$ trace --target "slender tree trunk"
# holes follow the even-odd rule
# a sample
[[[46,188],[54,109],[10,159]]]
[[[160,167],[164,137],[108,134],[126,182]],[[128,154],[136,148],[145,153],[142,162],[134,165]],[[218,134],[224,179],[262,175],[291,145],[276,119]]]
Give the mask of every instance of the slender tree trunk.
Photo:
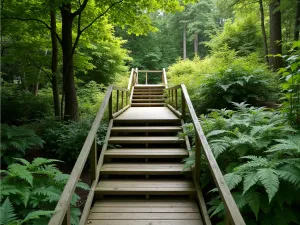
[[[184,25],[183,40],[183,59],[185,60],[187,58],[186,55],[186,24],[184,21]]]
[[[54,108],[54,112],[56,117],[59,118],[61,117],[60,108],[60,100],[58,84],[57,70],[58,60],[58,46],[56,34],[56,13],[54,9],[50,12],[51,20],[51,31],[52,51],[52,63],[51,61],[52,76],[51,80],[53,96]]]
[[[299,36],[300,24],[300,0],[297,0],[296,17],[295,21],[294,34],[294,40],[297,41],[299,40]]]
[[[198,33],[195,33],[194,36],[194,51],[195,55],[199,55],[198,52],[199,41],[198,37]]]
[[[270,18],[270,53],[273,55],[282,54],[282,38],[281,19],[281,13],[279,8],[280,6],[280,0],[274,0],[269,4]],[[270,57],[270,64],[273,70],[275,71],[281,67],[282,65],[282,61],[281,57]]]
[[[73,16],[71,12],[71,4],[64,4],[61,9],[62,23],[62,41],[63,63],[63,85],[65,96],[65,108],[64,119],[67,120],[71,119],[72,120],[78,120],[78,104],[76,91],[75,87],[74,76],[73,53],[72,50],[73,46],[72,39],[72,30]]]
[[[268,47],[266,31],[265,26],[265,19],[264,14],[263,1],[261,0],[259,0],[260,9],[261,21],[261,28],[263,37],[264,47],[264,51],[265,57],[264,57],[267,64],[269,64],[268,53],[269,55],[268,51]]]

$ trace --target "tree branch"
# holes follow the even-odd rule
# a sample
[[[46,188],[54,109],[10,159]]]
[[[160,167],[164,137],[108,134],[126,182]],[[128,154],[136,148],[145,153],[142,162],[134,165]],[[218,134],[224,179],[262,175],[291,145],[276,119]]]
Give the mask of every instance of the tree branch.
[[[30,54],[26,54],[30,62],[32,62],[37,69],[39,69],[44,72],[47,78],[51,81],[52,77],[51,76],[47,71],[43,69],[43,67],[36,62],[37,61],[32,60],[30,56],[28,55]]]
[[[89,0],[84,0],[84,1],[77,10],[73,13],[72,14],[73,17],[77,17],[75,16],[80,15],[85,8]],[[80,1],[79,2],[80,4]]]
[[[91,26],[100,18],[105,15],[108,11],[116,5],[123,2],[123,0],[119,0],[121,1],[118,1],[114,3],[111,4],[104,12],[99,15],[88,25],[83,29],[82,28],[81,33],[83,32]]]
[[[27,18],[11,17],[1,17],[1,19],[10,19],[22,21],[33,21],[41,23],[49,30],[51,31],[51,27],[45,22],[43,20],[32,18]],[[58,40],[60,43],[61,44],[62,42],[58,34],[56,32],[56,36]]]
[[[79,40],[80,37],[82,33],[81,28],[81,12],[78,16],[77,29],[77,34],[74,44],[72,48],[72,55],[73,55],[78,44]]]

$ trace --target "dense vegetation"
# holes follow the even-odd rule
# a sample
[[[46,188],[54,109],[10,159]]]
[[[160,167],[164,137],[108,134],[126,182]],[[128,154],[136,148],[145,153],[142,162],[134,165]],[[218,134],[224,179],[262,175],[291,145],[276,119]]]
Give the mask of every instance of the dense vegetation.
[[[115,84],[126,87],[130,68],[149,69],[166,69],[170,86],[182,83],[186,85],[213,152],[247,224],[300,224],[300,219],[295,209],[300,208],[300,69],[300,0],[261,0],[257,1],[239,0],[164,1],[158,0],[141,1],[55,0],[47,1],[23,0],[1,1],[1,186],[0,197],[1,215],[8,215],[0,219],[0,224],[46,224],[68,178],[64,167],[72,168],[109,84]],[[222,224],[224,210],[210,176],[207,168],[203,165],[200,179],[213,221]],[[72,223],[77,225],[80,212],[79,195],[75,194],[72,201]],[[98,132],[98,145],[102,146],[107,126],[107,117]],[[186,168],[194,165],[194,154],[186,160]],[[193,141],[192,126],[186,123],[188,134]],[[89,186],[80,182],[78,188],[87,190]]]

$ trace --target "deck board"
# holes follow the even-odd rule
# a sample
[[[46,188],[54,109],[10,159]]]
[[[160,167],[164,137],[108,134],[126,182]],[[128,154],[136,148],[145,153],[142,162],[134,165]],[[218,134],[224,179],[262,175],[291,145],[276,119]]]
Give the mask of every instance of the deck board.
[[[121,120],[136,120],[134,121],[141,120],[152,120],[156,121],[163,120],[179,120],[179,118],[167,107],[130,107],[130,108],[116,118],[115,119],[116,121]]]

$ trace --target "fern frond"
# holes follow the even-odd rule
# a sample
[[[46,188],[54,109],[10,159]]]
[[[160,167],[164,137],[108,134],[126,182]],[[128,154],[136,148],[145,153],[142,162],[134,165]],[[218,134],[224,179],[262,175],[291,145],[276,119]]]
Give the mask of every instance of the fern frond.
[[[279,187],[279,181],[278,176],[275,169],[265,168],[263,169],[259,169],[257,174],[258,178],[266,190],[267,193],[269,198],[269,202],[271,202],[272,199],[277,192]]]
[[[260,207],[260,193],[253,191],[249,191],[251,192],[248,192],[244,195],[248,205],[249,205],[254,214],[256,218],[256,222],[258,219],[258,215]]]
[[[41,217],[45,216],[49,216],[53,214],[54,212],[55,211],[51,211],[37,210],[39,211],[34,211],[28,214],[20,224],[23,224],[31,220],[38,219]]]
[[[242,180],[242,176],[238,175],[240,174],[233,173],[229,173],[225,175],[224,174],[224,179],[229,189],[230,190],[231,190],[237,186]]]
[[[11,176],[14,176],[26,181],[32,186],[33,182],[33,177],[30,171],[28,171],[26,166],[15,163],[16,164],[13,164],[9,165],[8,170]]]
[[[276,172],[279,178],[290,183],[298,188],[300,188],[300,169],[293,167],[289,165],[288,165],[281,167],[282,168],[276,170]]]
[[[1,206],[0,209],[0,225],[6,225],[18,219],[14,211],[13,205],[10,202],[8,197]]]
[[[31,166],[34,167],[38,167],[42,165],[53,163],[58,162],[64,162],[60,160],[52,159],[41,158],[37,157],[39,158],[35,158],[32,162]]]
[[[249,172],[251,173],[247,173],[244,175],[243,188],[243,194],[244,194],[254,185],[258,182],[258,179],[257,172]]]

